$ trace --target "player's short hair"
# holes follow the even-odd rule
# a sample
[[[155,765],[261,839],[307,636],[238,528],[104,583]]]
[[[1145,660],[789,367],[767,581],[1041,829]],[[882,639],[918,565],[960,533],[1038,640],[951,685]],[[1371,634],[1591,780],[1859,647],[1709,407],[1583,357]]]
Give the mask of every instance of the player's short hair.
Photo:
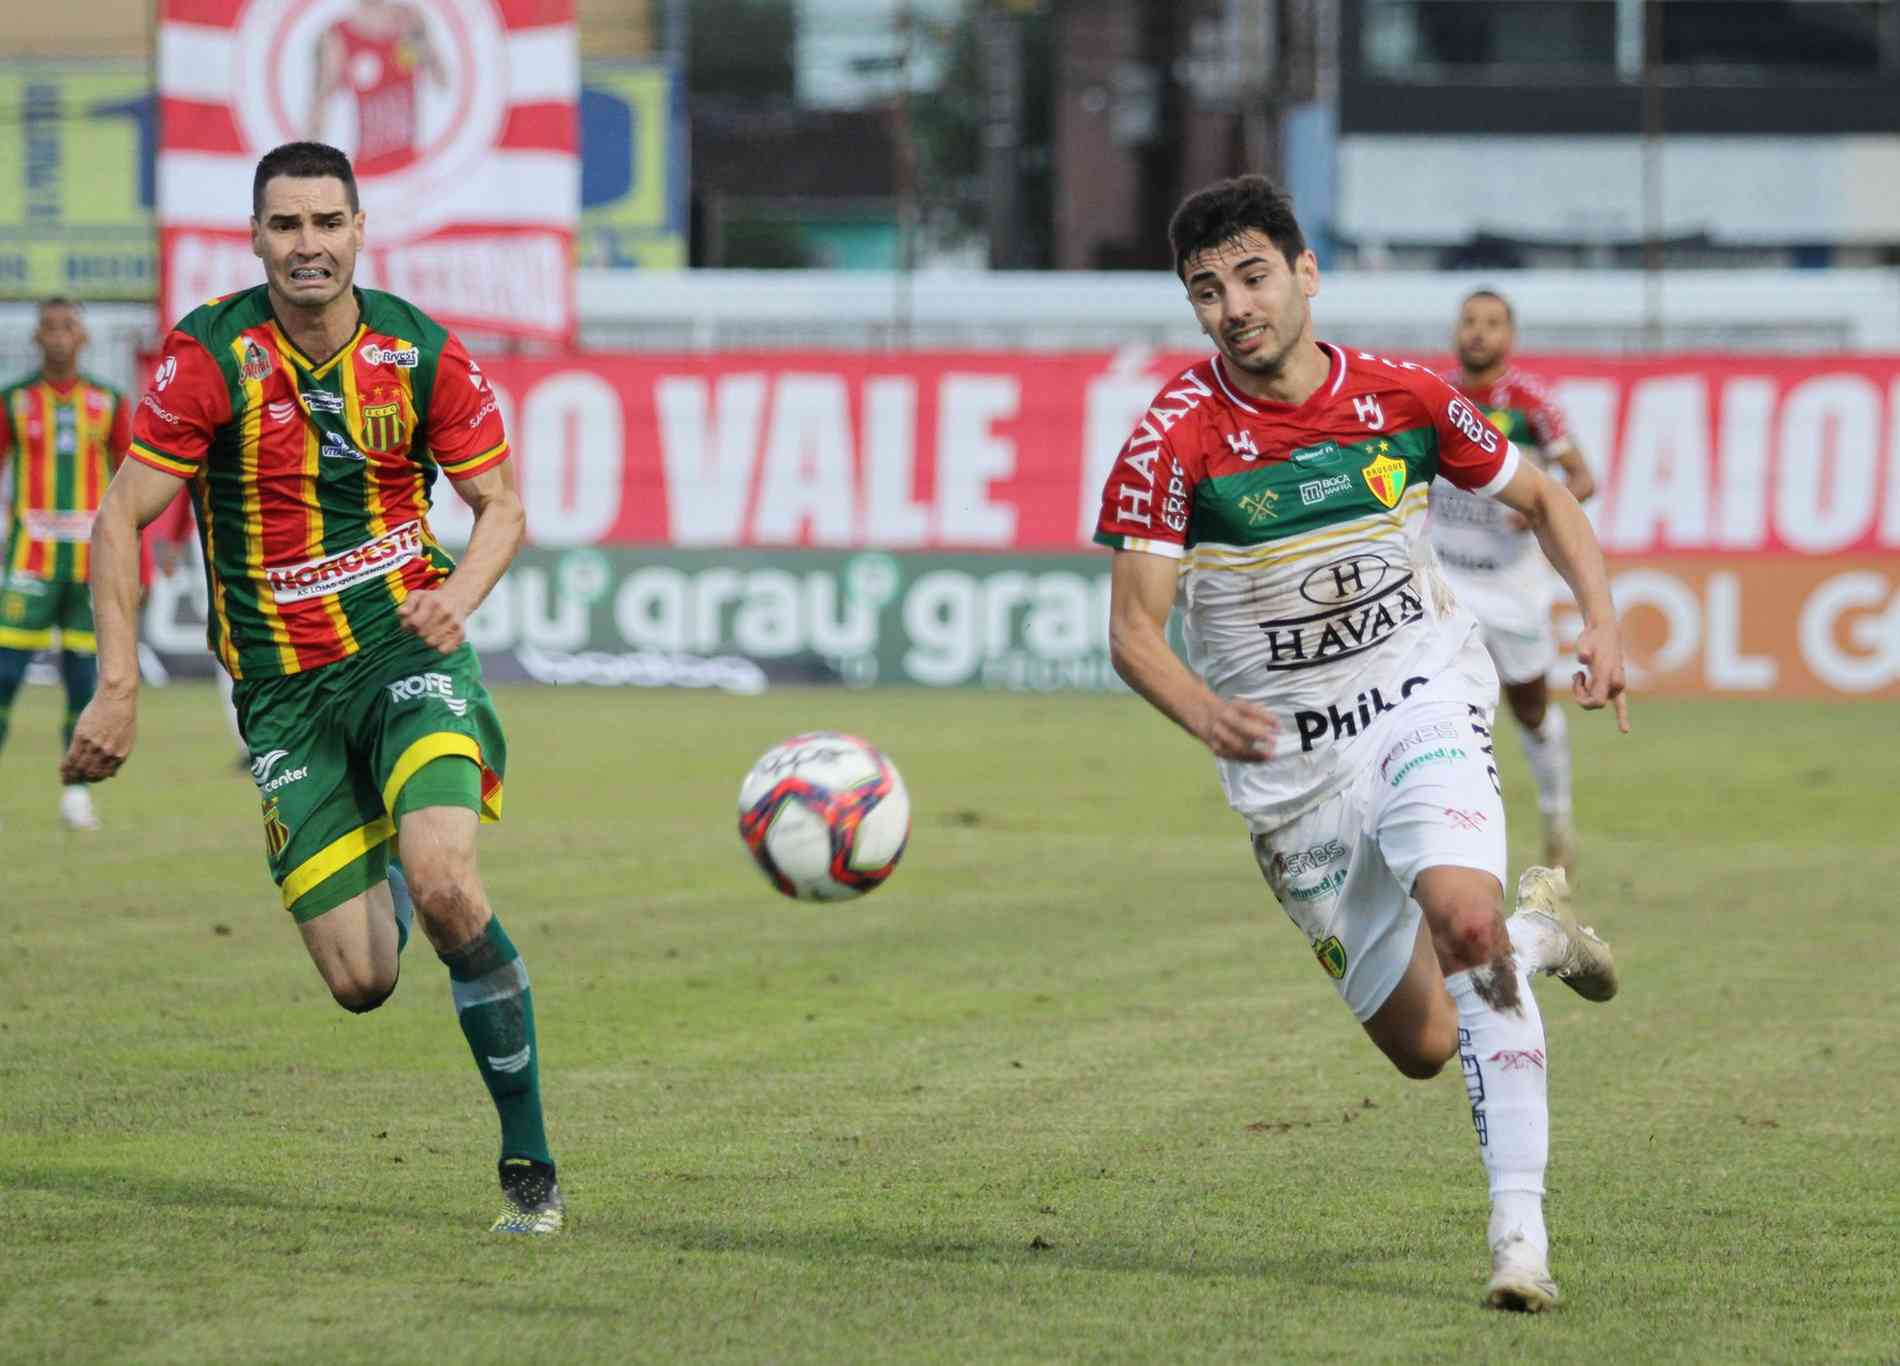
[[[1504,309],[1508,322],[1515,326],[1514,309],[1509,299],[1497,291],[1487,287],[1481,287],[1467,294],[1461,304],[1461,310],[1464,305],[1478,299],[1489,299],[1498,302]]]
[[[1169,239],[1178,275],[1185,279],[1187,261],[1195,255],[1228,242],[1249,231],[1258,231],[1277,246],[1290,267],[1308,248],[1294,211],[1290,194],[1264,175],[1250,174],[1219,181],[1188,196],[1177,209],[1169,223]]]
[[[342,182],[352,213],[361,210],[354,172],[348,156],[337,148],[318,142],[302,141],[280,145],[264,155],[257,164],[253,187],[253,217],[260,215],[264,191],[269,181],[278,177],[307,178],[336,178]]]
[[[54,294],[41,298],[38,303],[38,314],[43,317],[46,312],[55,308],[64,308],[82,316],[85,311],[83,303],[75,297]]]

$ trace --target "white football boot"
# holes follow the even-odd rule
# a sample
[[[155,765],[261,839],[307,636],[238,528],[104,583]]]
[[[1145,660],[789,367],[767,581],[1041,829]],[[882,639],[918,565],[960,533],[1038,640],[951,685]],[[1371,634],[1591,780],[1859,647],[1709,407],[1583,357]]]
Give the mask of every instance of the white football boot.
[[[1493,1273],[1486,1287],[1485,1303],[1487,1307],[1505,1311],[1531,1313],[1543,1312],[1559,1302],[1560,1296],[1557,1286],[1549,1271],[1546,1258],[1538,1253],[1528,1239],[1520,1233],[1501,1239],[1492,1249]]]
[[[1520,877],[1515,915],[1536,923],[1547,947],[1543,971],[1553,974],[1588,1001],[1605,1002],[1615,997],[1619,984],[1613,953],[1591,928],[1579,924],[1570,910],[1567,880],[1561,868],[1529,867]]]

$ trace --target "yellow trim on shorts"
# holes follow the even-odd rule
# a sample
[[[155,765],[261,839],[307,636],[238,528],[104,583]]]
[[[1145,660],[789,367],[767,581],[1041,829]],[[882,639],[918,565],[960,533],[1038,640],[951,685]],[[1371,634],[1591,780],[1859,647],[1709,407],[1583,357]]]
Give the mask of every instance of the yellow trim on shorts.
[[[471,759],[480,770],[482,763],[479,744],[470,736],[453,732],[440,732],[424,736],[412,742],[398,758],[383,791],[385,809],[393,815],[397,801],[404,786],[426,764],[438,758],[459,756]]]
[[[61,648],[67,651],[97,654],[96,633],[62,628],[60,634]]]
[[[0,648],[20,650],[37,650],[51,647],[54,632],[51,627],[38,630],[30,630],[12,627],[0,626]]]
[[[284,879],[281,885],[284,906],[288,911],[303,896],[328,878],[390,839],[395,831],[393,820],[383,816],[340,837],[301,864]]]

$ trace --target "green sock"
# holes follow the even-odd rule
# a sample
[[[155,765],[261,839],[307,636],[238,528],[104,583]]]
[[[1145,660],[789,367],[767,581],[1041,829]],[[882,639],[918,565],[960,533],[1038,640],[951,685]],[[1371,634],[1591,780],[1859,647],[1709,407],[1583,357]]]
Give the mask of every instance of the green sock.
[[[526,968],[497,917],[492,917],[482,934],[461,948],[439,955],[450,971],[452,992],[460,1024],[500,1116],[502,1157],[524,1157],[552,1165],[543,1122],[532,995]]]
[[[62,740],[64,749],[70,749],[74,732],[79,715],[78,711],[67,711],[62,728]]]

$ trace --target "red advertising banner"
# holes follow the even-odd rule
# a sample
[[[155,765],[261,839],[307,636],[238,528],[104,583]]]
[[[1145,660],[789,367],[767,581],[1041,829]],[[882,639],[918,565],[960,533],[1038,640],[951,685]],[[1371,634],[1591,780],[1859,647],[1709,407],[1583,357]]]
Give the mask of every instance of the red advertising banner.
[[[1102,482],[1121,445],[1162,384],[1195,356],[1129,352],[1052,355],[973,353],[872,355],[776,353],[693,356],[604,355],[484,360],[520,455],[533,539],[546,545],[621,544],[958,550],[1068,550],[1089,543]],[[1881,555],[1900,550],[1900,357],[1678,357],[1641,359],[1525,358],[1523,367],[1548,378],[1602,489],[1588,509],[1613,556]]]
[[[281,143],[309,139],[331,142],[352,155],[366,217],[366,247],[358,263],[357,283],[395,291],[450,325],[491,334],[562,340],[573,332],[572,235],[579,202],[577,110],[580,77],[572,0],[160,0],[158,47],[159,140],[156,190],[163,320],[168,324],[205,300],[262,281],[248,236],[253,170],[259,157]]]

